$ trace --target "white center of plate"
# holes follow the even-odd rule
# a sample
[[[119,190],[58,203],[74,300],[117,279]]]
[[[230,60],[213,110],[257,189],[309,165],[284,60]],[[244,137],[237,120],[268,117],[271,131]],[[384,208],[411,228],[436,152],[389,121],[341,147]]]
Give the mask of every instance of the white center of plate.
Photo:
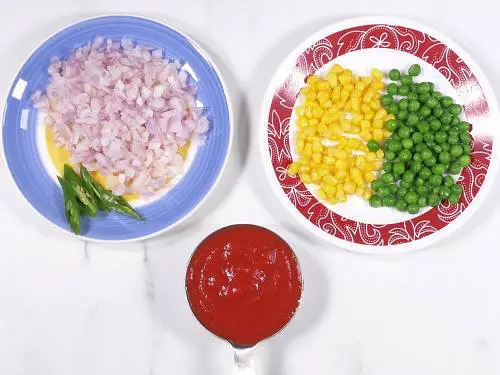
[[[357,76],[369,76],[372,68],[378,68],[386,74],[393,68],[399,69],[404,74],[413,63],[419,63],[423,71],[416,81],[429,81],[434,83],[436,90],[457,100],[456,92],[446,78],[433,67],[419,58],[407,53],[395,50],[382,49],[367,49],[350,52],[335,59],[326,64],[315,73],[319,76],[325,78],[331,67],[335,64],[339,64],[344,68],[352,70]],[[317,197],[317,186],[308,183],[307,188],[327,207],[334,212],[346,218],[361,222],[372,224],[390,224],[405,221],[422,214],[430,209],[421,210],[416,216],[408,213],[399,211],[394,208],[383,207],[379,208],[372,208],[367,201],[355,195],[350,196],[347,202],[331,205]],[[291,153],[294,161],[298,159],[293,140],[296,130],[296,123],[295,106],[300,105],[302,101],[300,96],[295,104],[289,127]]]

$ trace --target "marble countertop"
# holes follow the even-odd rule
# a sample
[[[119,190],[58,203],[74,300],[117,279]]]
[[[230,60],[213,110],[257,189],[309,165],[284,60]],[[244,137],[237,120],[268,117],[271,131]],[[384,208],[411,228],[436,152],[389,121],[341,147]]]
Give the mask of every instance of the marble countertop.
[[[179,27],[196,39],[216,58],[235,98],[237,137],[229,168],[218,189],[198,215],[173,231],[148,242],[115,246],[80,242],[53,229],[28,208],[11,182],[2,162],[0,173],[0,375],[101,375],[230,374],[232,363],[231,347],[206,332],[194,319],[185,300],[183,283],[186,264],[193,247],[207,234],[223,225],[242,222],[257,223],[275,230],[292,244],[301,260],[305,282],[305,292],[301,308],[285,332],[257,347],[255,359],[260,375],[304,374],[371,375],[500,375],[500,303],[500,254],[494,243],[500,220],[497,204],[500,197],[500,180],[493,187],[487,203],[458,233],[429,249],[412,254],[370,257],[352,254],[315,240],[298,225],[273,198],[265,181],[256,181],[262,170],[256,134],[262,97],[273,71],[292,47],[321,27],[343,18],[358,15],[386,14],[410,18],[428,25],[455,39],[475,58],[496,90],[500,83],[498,39],[500,25],[497,20],[498,3],[487,0],[476,0],[474,11],[462,0],[450,4],[429,0],[396,3],[390,0],[341,2],[321,0],[188,0],[182,1],[161,0],[19,0],[2,2],[0,29],[0,96],[4,98],[8,85],[25,57],[47,36],[79,18],[106,13],[130,13],[153,17]]]

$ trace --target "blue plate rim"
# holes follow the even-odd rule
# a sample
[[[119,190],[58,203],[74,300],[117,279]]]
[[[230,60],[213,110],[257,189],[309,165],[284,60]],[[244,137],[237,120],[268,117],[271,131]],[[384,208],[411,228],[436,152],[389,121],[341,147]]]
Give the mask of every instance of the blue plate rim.
[[[69,23],[53,32],[37,44],[27,56],[23,60],[19,67],[15,72],[3,101],[2,123],[0,127],[0,148],[4,166],[8,172],[8,176],[11,182],[15,186],[15,190],[21,197],[23,202],[27,206],[53,228],[57,228],[57,232],[62,232],[66,236],[73,238],[77,238],[83,241],[94,243],[134,243],[150,239],[158,236],[179,226],[193,216],[208,199],[219,185],[221,179],[225,172],[233,148],[234,130],[234,116],[231,96],[230,92],[219,67],[214,60],[202,46],[188,34],[178,28],[158,19],[146,16],[128,13],[107,13],[98,15],[81,18]],[[227,104],[229,127],[229,132],[228,143],[225,157],[217,177],[209,190],[192,209],[191,211],[172,224],[162,229],[146,235],[132,238],[114,240],[110,240],[87,237],[83,235],[75,235],[65,230],[54,223],[32,206],[19,188],[9,167],[3,144],[3,130],[7,108],[8,100],[11,92],[16,82],[17,76],[29,58],[46,42],[64,30],[80,23],[92,20],[100,19],[110,17],[127,17],[146,20],[160,24],[176,32],[185,38],[193,47],[213,68],[221,84]]]

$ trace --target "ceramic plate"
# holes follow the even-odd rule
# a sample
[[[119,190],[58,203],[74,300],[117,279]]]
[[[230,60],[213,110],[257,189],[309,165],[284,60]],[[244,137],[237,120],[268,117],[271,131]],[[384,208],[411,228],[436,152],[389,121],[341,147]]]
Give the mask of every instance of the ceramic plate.
[[[498,150],[500,118],[495,97],[488,82],[474,60],[454,42],[440,33],[418,24],[398,19],[377,17],[352,19],[325,28],[308,39],[287,57],[277,71],[270,85],[262,108],[262,152],[268,177],[278,197],[295,217],[314,234],[336,245],[350,250],[368,253],[385,253],[393,251],[405,251],[424,247],[436,242],[455,230],[473,214],[484,199],[498,168]],[[376,67],[387,73],[392,68],[407,69],[411,64],[418,63],[422,66],[423,74],[418,78],[435,82],[437,90],[452,97],[465,108],[463,118],[472,124],[473,147],[471,165],[463,170],[458,179],[464,190],[461,200],[456,206],[443,201],[438,207],[424,210],[415,215],[400,212],[392,208],[371,208],[367,202],[352,195],[345,204],[328,205],[318,199],[312,186],[305,186],[298,177],[287,176],[287,166],[297,157],[291,140],[296,129],[293,110],[299,90],[305,85],[305,78],[313,74],[324,75],[335,62],[359,75],[369,75],[371,68]]]
[[[92,220],[83,222],[82,237],[89,240],[110,241],[129,241],[143,239],[162,232],[183,220],[198,207],[214,187],[226,163],[232,141],[232,115],[228,94],[219,72],[210,58],[193,40],[173,28],[148,19],[130,16],[105,16],[82,21],[65,28],[52,36],[36,49],[26,61],[15,78],[7,99],[4,114],[2,134],[4,152],[8,167],[15,183],[31,206],[50,222],[69,232],[64,213],[62,193],[56,179],[57,172],[48,157],[43,128],[38,114],[31,102],[31,95],[37,90],[44,91],[49,79],[47,69],[52,56],[68,57],[72,49],[83,45],[98,35],[115,40],[126,37],[138,43],[162,49],[166,58],[179,60],[191,79],[195,80],[198,87],[198,99],[206,110],[210,123],[210,128],[205,144],[198,147],[190,147],[189,166],[180,180],[167,192],[137,206],[137,210],[147,219],[143,223],[119,214],[100,214]]]

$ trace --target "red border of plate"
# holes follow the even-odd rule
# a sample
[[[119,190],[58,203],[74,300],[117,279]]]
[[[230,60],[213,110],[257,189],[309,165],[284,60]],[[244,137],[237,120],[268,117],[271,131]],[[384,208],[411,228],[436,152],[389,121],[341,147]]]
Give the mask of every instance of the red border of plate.
[[[370,48],[384,48],[402,51],[420,58],[433,66],[449,81],[456,91],[456,96],[464,106],[467,120],[473,123],[478,120],[489,116],[490,108],[484,92],[475,75],[462,58],[444,42],[416,29],[403,26],[381,23],[370,23],[341,30],[315,41],[299,54],[294,67],[286,79],[279,82],[272,94],[270,108],[267,109],[268,151],[274,173],[283,191],[292,205],[309,221],[327,234],[355,244],[387,246],[404,244],[421,239],[441,230],[459,217],[475,198],[483,185],[490,163],[493,146],[493,139],[490,135],[474,134],[472,164],[463,170],[458,182],[464,187],[464,193],[460,202],[455,205],[444,203],[410,220],[398,223],[377,225],[359,222],[342,217],[329,209],[316,199],[298,177],[287,176],[286,168],[292,161],[289,142],[289,124],[294,104],[300,88],[304,85],[303,78],[314,73],[325,64],[337,57],[350,52]]]

